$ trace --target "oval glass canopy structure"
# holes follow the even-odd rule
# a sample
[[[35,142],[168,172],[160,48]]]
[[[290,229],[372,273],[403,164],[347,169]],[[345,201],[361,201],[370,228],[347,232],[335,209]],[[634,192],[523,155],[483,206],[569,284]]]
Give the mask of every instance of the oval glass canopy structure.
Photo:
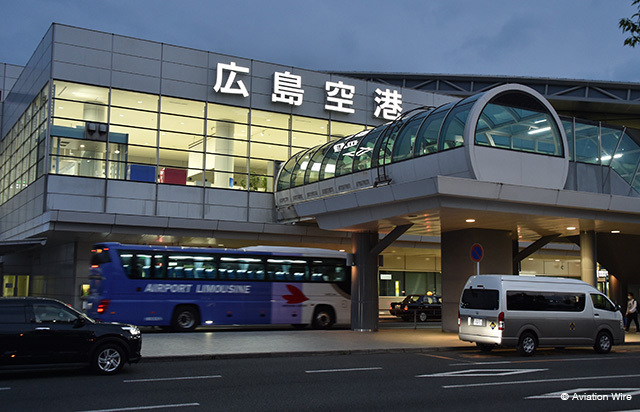
[[[329,179],[451,150],[462,146],[475,147],[469,150],[470,162],[478,179],[478,174],[493,174],[482,170],[482,163],[491,163],[496,156],[486,156],[482,150],[487,148],[499,158],[504,158],[505,151],[543,155],[568,161],[566,138],[558,116],[548,102],[531,89],[518,85],[505,85],[464,99],[434,108],[424,107],[407,112],[392,122],[305,150],[296,154],[282,167],[277,179],[277,191],[286,190]],[[484,169],[495,165],[488,164]],[[566,167],[563,175],[566,180]]]

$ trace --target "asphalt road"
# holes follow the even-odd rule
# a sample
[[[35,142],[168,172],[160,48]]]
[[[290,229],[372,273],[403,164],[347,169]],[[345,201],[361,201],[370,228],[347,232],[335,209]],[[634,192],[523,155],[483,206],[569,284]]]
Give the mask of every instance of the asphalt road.
[[[0,411],[123,411],[146,410],[173,411],[371,411],[381,410],[408,411],[532,411],[549,410],[578,411],[614,411],[640,409],[640,346],[614,347],[610,355],[598,355],[589,349],[539,350],[533,358],[521,358],[512,350],[498,350],[485,354],[472,349],[415,353],[262,358],[195,361],[144,362],[126,367],[120,375],[109,377],[96,376],[83,369],[9,372],[0,372]]]

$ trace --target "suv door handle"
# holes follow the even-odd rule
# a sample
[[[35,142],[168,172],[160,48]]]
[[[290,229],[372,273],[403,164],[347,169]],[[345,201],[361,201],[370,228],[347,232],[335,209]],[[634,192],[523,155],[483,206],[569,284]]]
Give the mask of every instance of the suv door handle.
[[[50,330],[50,328],[48,327],[36,327],[35,330]]]

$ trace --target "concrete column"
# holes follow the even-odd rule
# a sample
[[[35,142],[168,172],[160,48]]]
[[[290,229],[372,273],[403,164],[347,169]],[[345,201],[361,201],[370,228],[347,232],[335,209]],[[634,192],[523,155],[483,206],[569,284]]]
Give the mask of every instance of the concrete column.
[[[615,275],[609,274],[609,296],[613,302],[626,308],[626,296],[625,291],[621,283]]]
[[[597,280],[597,265],[595,231],[584,231],[580,233],[580,243],[581,265],[581,280],[594,286],[596,286]]]
[[[351,315],[351,328],[355,331],[378,331],[378,255],[369,253],[378,242],[378,234],[374,232],[365,232],[363,233],[353,233],[352,244],[355,264],[352,268]]]
[[[443,293],[442,326],[443,331],[452,332],[457,331],[457,316],[459,301],[464,285],[469,277],[476,274],[476,264],[471,258],[470,251],[473,244],[478,243],[484,248],[484,256],[479,266],[481,274],[513,274],[513,247],[511,233],[507,231],[480,229],[468,229],[442,233],[441,238],[442,268],[442,289]]]

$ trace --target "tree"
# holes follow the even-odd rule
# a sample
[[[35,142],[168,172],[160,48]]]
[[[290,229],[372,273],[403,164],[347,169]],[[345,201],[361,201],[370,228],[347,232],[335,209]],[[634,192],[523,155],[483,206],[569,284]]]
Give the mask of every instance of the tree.
[[[619,28],[621,28],[624,33],[628,33],[631,35],[624,41],[624,45],[628,45],[634,47],[640,43],[640,0],[632,0],[632,6],[638,6],[638,12],[632,15],[631,18],[626,18],[620,19],[619,24]]]

